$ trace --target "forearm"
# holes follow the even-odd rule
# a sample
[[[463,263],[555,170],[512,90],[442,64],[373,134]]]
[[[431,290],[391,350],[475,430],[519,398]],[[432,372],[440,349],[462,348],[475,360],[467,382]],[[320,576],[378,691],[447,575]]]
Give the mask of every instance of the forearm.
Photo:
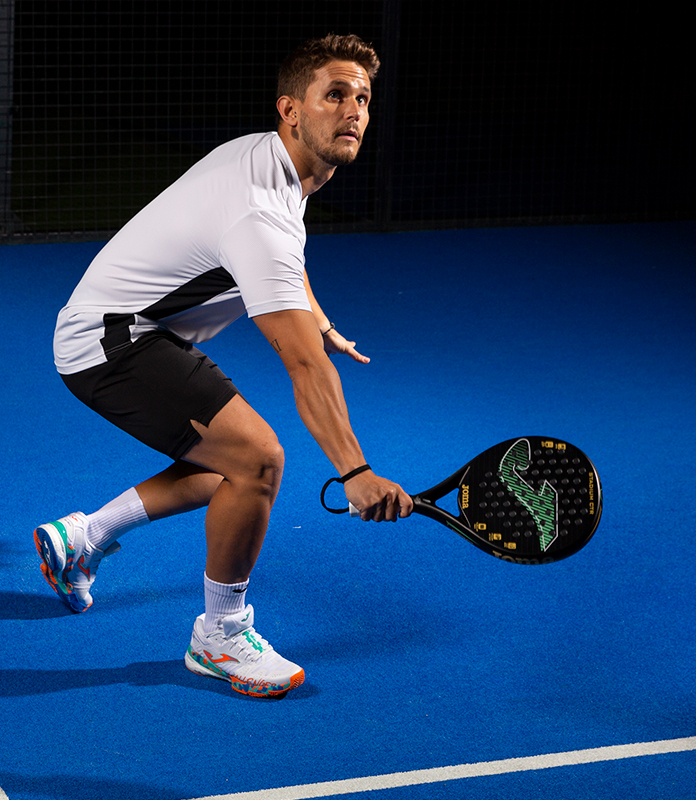
[[[313,313],[303,310],[289,310],[257,316],[254,320],[282,360],[293,383],[296,405],[302,421],[339,473],[343,475],[366,463],[363,454],[350,424],[348,412],[338,373],[322,346],[322,339]]]
[[[285,364],[293,384],[297,409],[305,425],[341,476],[345,475],[365,463],[365,459],[351,426],[339,376],[322,346],[322,340],[314,314],[306,310],[289,310],[261,315],[253,319]],[[411,498],[396,484],[367,470],[353,477],[345,486],[346,496],[360,511],[362,520],[394,520],[399,516],[409,516],[413,505]]]
[[[359,444],[350,424],[348,412],[338,374],[327,357],[324,363],[309,363],[301,365],[291,375],[298,413],[306,427],[341,476],[366,462]]]

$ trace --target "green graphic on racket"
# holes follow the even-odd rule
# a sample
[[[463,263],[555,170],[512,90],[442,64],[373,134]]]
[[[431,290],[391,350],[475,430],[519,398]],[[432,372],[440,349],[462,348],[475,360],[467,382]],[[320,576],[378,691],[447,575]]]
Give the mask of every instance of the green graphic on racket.
[[[574,554],[587,544],[598,526],[602,510],[602,494],[599,476],[592,462],[582,451],[568,442],[548,437],[527,436],[505,441],[486,450],[439,484],[412,497],[415,512],[443,524],[483,551],[505,561],[522,564],[543,564],[558,561]],[[457,489],[457,515],[435,505],[437,501]],[[324,495],[333,477],[324,486],[321,493],[322,506],[333,513],[346,513],[349,508],[331,509],[324,503]],[[351,508],[351,514],[358,514],[357,509]]]

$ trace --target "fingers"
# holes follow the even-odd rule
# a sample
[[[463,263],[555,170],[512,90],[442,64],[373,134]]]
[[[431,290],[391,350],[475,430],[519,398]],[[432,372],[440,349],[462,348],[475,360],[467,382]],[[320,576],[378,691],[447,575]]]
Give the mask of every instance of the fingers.
[[[372,479],[363,480],[362,485],[358,485],[358,478],[354,479],[355,484],[350,490],[346,486],[346,493],[350,501],[360,512],[360,516],[363,521],[390,521],[395,522],[399,517],[404,518],[412,514],[413,504],[412,498],[396,484],[372,475]]]
[[[354,360],[360,363],[366,364],[370,362],[370,358],[363,355],[358,352],[355,348],[355,342],[351,342],[353,343],[348,343],[350,346],[345,352]]]
[[[346,340],[336,329],[331,329],[324,337],[324,346],[326,351],[329,355],[337,353],[343,354],[347,354],[357,362],[366,364],[370,362],[370,358],[363,355],[355,349],[356,342]]]
[[[409,516],[412,510],[412,502],[409,497],[409,502],[402,505],[397,501],[390,502],[386,497],[381,502],[365,509],[360,514],[362,521],[373,521],[377,522],[386,521],[396,522],[400,517],[403,518]]]
[[[414,505],[412,497],[408,494],[401,490],[403,497],[404,498],[400,498],[399,507],[399,517],[406,518],[412,514]]]

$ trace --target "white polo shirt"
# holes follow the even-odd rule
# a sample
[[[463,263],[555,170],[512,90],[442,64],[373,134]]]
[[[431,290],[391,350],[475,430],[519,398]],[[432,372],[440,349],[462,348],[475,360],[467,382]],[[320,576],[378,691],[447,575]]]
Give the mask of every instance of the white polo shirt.
[[[246,312],[249,317],[287,309],[311,310],[304,286],[305,206],[299,176],[277,132],[244,136],[224,144],[198,162],[125,225],[97,255],[59,315],[54,338],[54,358],[59,373],[72,374],[105,362],[145,332],[156,329],[168,329],[186,342],[205,342]]]

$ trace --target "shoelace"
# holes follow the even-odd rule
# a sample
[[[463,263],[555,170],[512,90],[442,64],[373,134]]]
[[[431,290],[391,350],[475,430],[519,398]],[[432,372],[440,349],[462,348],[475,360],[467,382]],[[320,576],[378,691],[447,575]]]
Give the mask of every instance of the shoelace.
[[[253,627],[251,627],[233,636],[230,640],[225,640],[223,632],[221,628],[215,633],[225,641],[232,641],[234,645],[241,649],[247,658],[247,662],[255,662],[268,652],[273,651],[273,647],[262,636],[257,633]]]
[[[251,661],[256,661],[266,653],[273,649],[271,645],[251,627],[237,635],[236,640],[241,643],[245,652],[249,654]]]

